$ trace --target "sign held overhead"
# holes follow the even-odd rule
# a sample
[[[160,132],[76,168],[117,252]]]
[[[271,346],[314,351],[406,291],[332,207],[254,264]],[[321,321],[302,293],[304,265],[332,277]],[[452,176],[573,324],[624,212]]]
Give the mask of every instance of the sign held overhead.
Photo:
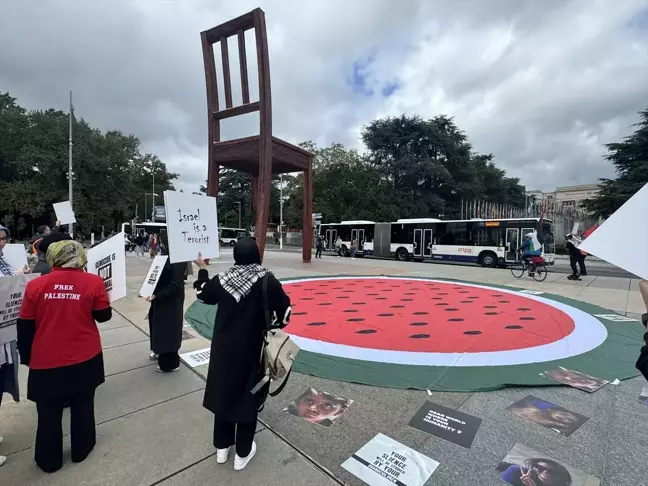
[[[70,201],[63,201],[65,202],[54,203],[53,205],[54,209],[57,219],[61,225],[73,224],[76,223],[75,215]]]

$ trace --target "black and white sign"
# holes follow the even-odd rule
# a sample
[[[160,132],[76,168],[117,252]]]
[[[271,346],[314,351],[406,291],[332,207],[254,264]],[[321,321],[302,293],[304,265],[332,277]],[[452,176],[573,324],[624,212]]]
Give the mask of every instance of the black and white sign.
[[[483,419],[452,409],[448,408],[432,402],[426,402],[418,411],[410,421],[408,425],[422,431],[466,448],[470,448]]]
[[[367,484],[374,486],[423,486],[438,467],[438,462],[384,435],[379,433],[350,458],[342,464],[343,468]]]
[[[99,275],[103,280],[111,302],[126,296],[127,292],[126,280],[125,257],[124,243],[125,237],[124,233],[120,233],[88,250],[87,253],[87,272]]]
[[[40,276],[39,274],[31,274],[27,275],[21,275],[0,278],[0,342],[9,342],[17,339],[17,330],[16,325],[22,303],[25,288],[28,282],[33,279]]]
[[[150,267],[139,293],[140,297],[149,297],[153,295],[164,266],[168,258],[169,257],[165,255],[155,257]]]
[[[193,368],[201,365],[208,364],[210,360],[210,348],[205,348],[200,350],[180,354],[180,358],[189,366]]]

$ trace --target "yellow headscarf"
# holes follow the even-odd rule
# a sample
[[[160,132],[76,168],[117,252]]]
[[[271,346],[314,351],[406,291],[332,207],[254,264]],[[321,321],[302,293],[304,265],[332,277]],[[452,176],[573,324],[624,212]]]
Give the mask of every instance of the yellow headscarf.
[[[51,268],[56,268],[54,267],[80,269],[85,267],[87,263],[87,258],[86,251],[80,243],[70,240],[56,242],[51,244],[47,250],[46,259]]]

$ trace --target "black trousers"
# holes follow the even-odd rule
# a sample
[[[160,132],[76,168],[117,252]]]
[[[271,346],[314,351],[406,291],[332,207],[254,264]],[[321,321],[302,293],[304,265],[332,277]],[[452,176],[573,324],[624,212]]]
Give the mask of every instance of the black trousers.
[[[322,249],[317,247],[316,252],[315,258],[321,258],[322,253]]]
[[[42,470],[49,473],[57,471],[62,467],[63,461],[62,441],[63,443],[62,417],[64,405],[64,400],[50,402],[42,401],[36,402],[38,417],[38,421],[35,448],[35,461]],[[70,415],[71,457],[73,462],[82,462],[90,453],[96,444],[96,432],[94,410],[94,390],[70,397]]]
[[[578,258],[578,265],[580,270],[580,274],[583,275],[587,275],[587,272],[585,264],[585,256],[582,256]]]
[[[215,417],[214,423],[213,440],[214,446],[218,449],[225,449],[236,444],[236,454],[242,458],[246,457],[250,454],[256,430],[256,421],[245,423],[236,423],[225,421]]]
[[[574,256],[570,256],[570,266],[572,270],[572,276],[576,277],[580,275],[579,274],[577,267],[578,258]]]
[[[180,363],[180,358],[177,352],[171,353],[160,353],[158,357],[158,365],[163,372],[170,372],[174,370],[179,367]]]

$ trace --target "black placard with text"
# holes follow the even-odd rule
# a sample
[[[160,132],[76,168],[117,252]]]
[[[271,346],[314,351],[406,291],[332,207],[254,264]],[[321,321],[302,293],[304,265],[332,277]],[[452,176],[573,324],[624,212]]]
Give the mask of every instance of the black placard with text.
[[[422,431],[466,448],[470,448],[478,429],[481,425],[482,419],[453,409],[448,408],[432,402],[426,402],[418,411],[410,421],[408,425]]]

